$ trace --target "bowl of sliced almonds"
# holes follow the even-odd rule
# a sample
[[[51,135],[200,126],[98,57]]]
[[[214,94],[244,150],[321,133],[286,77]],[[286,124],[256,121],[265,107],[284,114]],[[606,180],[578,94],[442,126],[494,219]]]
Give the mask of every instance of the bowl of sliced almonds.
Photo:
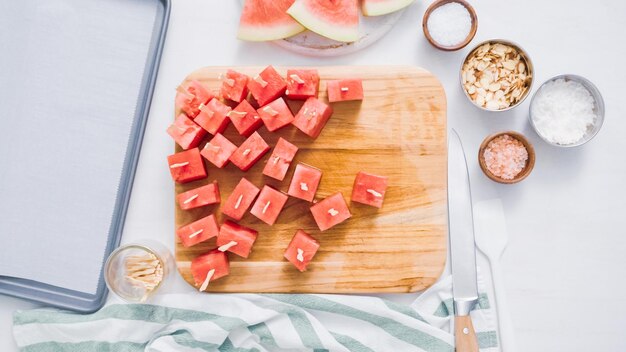
[[[509,41],[498,39],[493,39],[478,44],[466,57],[462,64],[460,74],[461,86],[468,99],[476,106],[487,111],[507,111],[521,104],[529,94],[532,86],[534,73],[532,62],[526,52],[518,45]]]

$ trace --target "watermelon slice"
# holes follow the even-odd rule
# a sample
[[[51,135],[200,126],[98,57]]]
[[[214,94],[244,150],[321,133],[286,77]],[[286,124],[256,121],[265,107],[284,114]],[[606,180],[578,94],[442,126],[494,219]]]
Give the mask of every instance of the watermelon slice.
[[[226,201],[223,206],[222,212],[226,215],[236,220],[241,220],[241,219],[256,197],[260,190],[256,186],[246,179],[242,178]]]
[[[314,97],[307,99],[304,104],[296,115],[292,124],[309,136],[313,138],[317,138],[321,132],[328,120],[331,116],[333,111],[331,107]]]
[[[279,139],[271,155],[264,168],[263,173],[265,175],[281,181],[283,180],[294,157],[298,150],[296,146],[279,136]]]
[[[382,207],[385,194],[387,187],[388,181],[387,177],[379,176],[360,171],[355,178],[351,199],[352,201],[380,208]]]
[[[261,107],[275,100],[284,94],[287,84],[281,75],[270,65],[263,70],[263,71],[253,78],[248,81],[248,87],[250,92],[256,101]]]
[[[246,137],[250,136],[250,134],[258,129],[263,124],[263,120],[259,116],[257,112],[247,100],[243,100],[239,105],[228,114],[229,117],[235,127],[240,134]]]
[[[181,193],[177,196],[177,200],[179,205],[182,210],[187,210],[207,205],[213,204],[220,203],[220,196],[219,189],[217,181],[215,181],[207,185],[203,186]]]
[[[215,216],[212,214],[208,216],[184,226],[181,227],[175,232],[180,239],[184,247],[190,247],[204,241],[217,236],[219,232],[219,228]]]
[[[358,0],[297,0],[287,11],[292,17],[305,27],[310,30],[325,37],[342,42],[353,42],[359,39],[359,25]]]
[[[288,193],[291,196],[305,200],[309,202],[313,201],[322,176],[322,171],[306,164],[298,164],[295,169],[289,188]]]
[[[293,69],[287,71],[287,85],[286,96],[291,99],[298,100],[305,100],[311,97],[317,97],[319,88],[319,84],[320,78],[317,70]]]
[[[239,146],[231,156],[230,160],[232,163],[243,171],[247,171],[260,159],[269,151],[270,147],[257,132],[255,132]]]
[[[213,99],[206,105],[200,105],[200,111],[193,121],[198,124],[205,130],[213,135],[224,132],[230,121],[228,114],[232,109],[217,99]]]
[[[177,87],[177,94],[175,100],[175,105],[192,118],[198,114],[200,105],[205,104],[214,97],[212,93],[198,81],[194,80]]]
[[[302,32],[305,28],[286,13],[287,9],[293,4],[294,0],[246,0],[243,9],[240,19],[239,28],[237,38],[248,41],[271,41],[286,38]]]
[[[227,219],[221,227],[216,243],[219,247],[218,250],[223,252],[228,251],[240,256],[244,258],[248,258],[258,234],[256,230],[242,226]]]
[[[175,141],[178,144],[185,150],[197,147],[206,134],[206,131],[195,123],[184,114],[181,114],[177,116],[173,124],[172,124],[167,128],[167,132]]]
[[[294,117],[291,111],[283,99],[284,98],[279,98],[272,102],[257,110],[258,114],[263,121],[268,131],[272,132],[277,130],[288,125],[294,121]]]
[[[363,100],[363,91],[362,80],[358,79],[345,79],[343,80],[332,80],[327,82],[328,99],[330,103],[335,102],[357,100]]]
[[[287,195],[269,186],[265,185],[263,188],[251,210],[251,213],[258,218],[269,225],[273,225],[278,217],[288,199]]]
[[[310,209],[317,224],[321,231],[324,231],[342,222],[351,217],[351,214],[341,192],[338,192],[313,205]]]
[[[413,0],[362,0],[362,11],[365,16],[378,16],[388,14],[403,9],[415,1]]]
[[[229,275],[229,261],[227,256],[225,253],[216,249],[197,257],[192,261],[190,270],[194,279],[195,284],[200,288],[200,292],[206,289],[210,282],[225,276]]]
[[[193,148],[186,151],[173,154],[167,157],[171,175],[174,181],[180,183],[185,183],[201,179],[207,177],[207,173],[200,152],[198,148]]]
[[[205,145],[201,152],[201,155],[208,160],[213,164],[219,168],[223,168],[228,162],[230,157],[234,152],[238,148],[225,137],[222,134],[218,133]]]
[[[302,230],[298,230],[292,239],[283,256],[290,261],[299,271],[304,272],[318,250],[320,246],[319,242]]]
[[[245,99],[248,93],[247,85],[249,78],[247,75],[229,69],[226,73],[222,78],[222,84],[220,92],[222,97],[234,101],[238,103]]]

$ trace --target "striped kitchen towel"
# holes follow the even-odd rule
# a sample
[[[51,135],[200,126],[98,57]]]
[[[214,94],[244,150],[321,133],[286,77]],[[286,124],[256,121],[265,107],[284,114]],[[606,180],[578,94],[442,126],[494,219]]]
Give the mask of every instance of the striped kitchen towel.
[[[237,352],[268,351],[334,351],[347,352],[454,351],[454,337],[450,334],[452,313],[451,280],[448,276],[425,292],[410,306],[398,304],[381,298],[349,295],[275,294],[173,294],[157,296],[150,304],[110,304],[94,314],[86,315],[51,309],[17,311],[14,315],[13,337],[22,352],[54,351],[233,351]],[[499,352],[493,310],[486,294],[481,294],[479,304],[472,314],[482,351]]]

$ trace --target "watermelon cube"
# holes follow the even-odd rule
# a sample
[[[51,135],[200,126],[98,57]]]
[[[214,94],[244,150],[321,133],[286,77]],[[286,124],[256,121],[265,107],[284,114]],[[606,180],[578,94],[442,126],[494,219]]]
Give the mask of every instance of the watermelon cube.
[[[198,81],[192,80],[177,87],[177,94],[175,100],[175,105],[179,108],[191,118],[195,117],[199,112],[200,105],[208,103],[214,96],[209,90]]]
[[[321,231],[324,231],[342,222],[351,217],[351,214],[341,192],[338,192],[313,205],[310,209],[317,224]]]
[[[216,244],[220,247],[217,249],[223,252],[228,251],[247,259],[257,238],[258,232],[250,228],[242,226],[227,219],[220,229]]]
[[[227,199],[223,206],[222,212],[226,215],[236,220],[240,220],[253,202],[260,190],[256,186],[243,177]]]
[[[320,78],[317,70],[292,69],[287,71],[287,86],[286,95],[289,99],[300,100],[305,100],[311,97],[317,97],[318,94]]]
[[[272,132],[277,130],[293,122],[294,116],[285,102],[282,97],[272,102],[257,110],[258,114],[263,121],[268,131]]]
[[[207,205],[213,204],[220,203],[220,196],[219,189],[217,181],[215,181],[207,185],[203,186],[181,193],[177,197],[177,201],[179,205],[182,210],[187,210]]]
[[[269,151],[270,147],[256,131],[251,136],[246,139],[235,151],[230,157],[230,161],[243,171],[247,171],[260,159]]]
[[[304,104],[295,117],[293,123],[296,127],[309,136],[313,138],[317,138],[332,114],[332,108],[326,104],[314,97],[311,97],[306,100]]]
[[[322,176],[322,171],[306,164],[299,163],[296,167],[288,191],[288,195],[311,202],[314,198]]]
[[[382,207],[384,198],[388,183],[388,178],[371,174],[364,172],[359,172],[355,179],[351,199],[352,201],[380,208]]]
[[[259,116],[257,112],[250,104],[247,100],[243,100],[236,108],[231,111],[228,115],[233,124],[239,133],[240,134],[247,137],[256,130],[263,124],[263,120]]]
[[[167,128],[167,132],[175,141],[178,144],[185,150],[197,147],[206,134],[206,131],[195,123],[184,114],[179,114],[176,118],[173,124],[172,124]]]
[[[278,217],[288,199],[287,195],[269,186],[265,185],[259,195],[251,210],[252,214],[264,222],[269,225],[273,225]]]
[[[248,94],[247,84],[250,78],[246,75],[229,69],[225,75],[223,76],[223,80],[220,92],[222,97],[234,101],[238,103],[245,99]]]
[[[219,168],[223,168],[228,162],[230,157],[238,147],[236,146],[220,133],[217,133],[204,147],[201,152],[201,155],[208,160],[213,164]]]
[[[200,111],[193,121],[198,124],[205,130],[213,135],[224,132],[230,121],[228,115],[232,109],[217,99],[213,99],[206,105],[200,105]]]
[[[193,148],[185,151],[173,154],[168,156],[168,162],[172,179],[176,182],[181,183],[185,183],[205,178],[207,174],[200,152],[198,148]]]
[[[270,65],[263,70],[263,71],[253,78],[248,81],[248,87],[252,95],[260,106],[264,106],[270,102],[275,100],[284,94],[287,87],[287,83],[279,73]]]
[[[362,80],[358,79],[346,79],[342,80],[336,80],[328,81],[327,84],[328,98],[329,102],[336,102],[356,100],[363,100],[363,91]]]
[[[219,232],[219,228],[215,216],[212,214],[208,216],[184,226],[181,227],[175,232],[180,239],[184,247],[190,247],[204,241],[217,236]]]
[[[199,256],[192,260],[190,270],[194,279],[195,284],[203,291],[208,286],[209,282],[228,275],[229,273],[229,262],[227,254],[216,249]]]
[[[289,244],[283,256],[290,261],[300,272],[304,272],[318,250],[320,246],[319,242],[307,233],[302,230],[298,230]]]
[[[271,155],[264,168],[263,173],[265,175],[281,181],[283,180],[294,157],[298,150],[298,147],[297,147],[281,137],[280,137]]]

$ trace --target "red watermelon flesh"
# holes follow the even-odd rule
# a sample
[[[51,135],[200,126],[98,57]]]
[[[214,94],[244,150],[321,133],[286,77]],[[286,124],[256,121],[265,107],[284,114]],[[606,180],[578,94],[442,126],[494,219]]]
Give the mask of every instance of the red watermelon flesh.
[[[184,150],[197,147],[206,134],[206,131],[199,126],[190,119],[185,114],[181,113],[175,120],[173,124],[168,127],[167,132]]]
[[[220,196],[219,189],[217,181],[215,181],[207,185],[203,186],[181,193],[177,196],[177,200],[180,208],[183,210],[187,210],[207,205],[213,204],[220,203]]]
[[[256,197],[260,190],[253,184],[245,178],[241,178],[241,179],[222,207],[222,212],[226,215],[236,220],[241,220],[241,219]]]
[[[208,216],[184,226],[180,227],[176,232],[184,247],[190,247],[204,241],[217,236],[219,232],[219,228],[215,216],[212,214]]]
[[[269,186],[265,185],[258,197],[250,212],[258,218],[269,225],[273,225],[278,217],[288,199],[287,195]]]
[[[225,137],[222,134],[218,133],[205,145],[201,152],[201,155],[217,167],[222,169],[228,162],[230,157],[234,152],[238,148]]]
[[[322,171],[316,168],[301,163],[297,165],[289,187],[288,194],[291,196],[311,202],[314,198],[322,176]]]
[[[264,168],[263,173],[265,175],[281,181],[283,180],[294,157],[299,148],[281,137],[279,139],[273,151]]]
[[[332,80],[327,82],[328,99],[330,103],[335,102],[357,100],[363,100],[363,91],[362,80],[358,79],[345,79],[343,80]]]
[[[217,99],[212,99],[207,105],[203,105],[200,107],[200,111],[194,120],[198,124],[205,130],[213,135],[224,131],[230,122],[228,114],[232,109]]]
[[[269,151],[270,147],[257,132],[255,132],[239,146],[231,156],[230,159],[232,163],[243,171],[247,171],[260,159]]]
[[[279,98],[257,110],[258,114],[263,121],[268,131],[272,132],[277,130],[288,125],[294,121],[294,117],[291,111],[283,99],[284,98]]]
[[[287,87],[287,83],[279,73],[270,65],[263,70],[263,71],[253,78],[248,80],[248,87],[252,95],[260,106],[262,107],[270,102],[275,100],[284,94]]]
[[[351,199],[352,201],[380,208],[382,207],[385,194],[389,178],[363,172],[359,172],[355,179]]]
[[[304,104],[296,115],[292,124],[309,136],[313,138],[317,138],[321,132],[328,120],[331,116],[333,111],[331,107],[314,97],[307,99]]]
[[[198,81],[193,80],[178,87],[175,102],[176,106],[192,118],[198,114],[200,105],[206,103],[213,98],[213,94]]]
[[[324,231],[342,222],[351,217],[351,214],[341,192],[338,192],[313,205],[310,209],[317,224],[321,231]]]
[[[222,76],[222,84],[220,92],[222,97],[239,103],[248,95],[248,91],[247,84],[249,79],[250,78],[246,75],[230,69]]]
[[[294,0],[246,0],[241,14],[237,38],[249,41],[269,41],[287,38],[303,31],[305,28],[286,13],[287,9],[293,4]]]
[[[289,244],[283,256],[290,261],[299,271],[304,272],[318,250],[320,246],[319,242],[302,230],[298,230]]]
[[[190,269],[196,286],[201,286],[206,279],[208,274],[212,269],[215,270],[210,280],[213,281],[229,274],[229,261],[227,256],[225,253],[215,249],[203,255],[201,255],[192,260]]]
[[[293,18],[309,30],[326,37],[337,41],[346,42],[353,42],[359,39],[359,23],[358,0],[297,0],[287,11]]]
[[[247,100],[243,100],[239,105],[228,114],[229,117],[235,127],[240,134],[247,137],[249,136],[260,127],[263,125],[263,120],[259,116],[257,112]]]
[[[221,227],[216,243],[220,251],[228,251],[247,259],[259,233],[256,230],[243,226],[229,220],[226,220],[224,224]],[[236,242],[236,244],[229,245],[231,241]]]
[[[320,78],[317,70],[294,69],[287,71],[287,86],[286,95],[289,99],[300,100],[305,100],[310,97],[317,97],[319,88],[319,84]]]
[[[207,177],[207,173],[200,152],[198,148],[193,148],[186,151],[173,154],[168,156],[168,162],[172,179],[176,182],[181,183],[185,183],[201,179]]]

